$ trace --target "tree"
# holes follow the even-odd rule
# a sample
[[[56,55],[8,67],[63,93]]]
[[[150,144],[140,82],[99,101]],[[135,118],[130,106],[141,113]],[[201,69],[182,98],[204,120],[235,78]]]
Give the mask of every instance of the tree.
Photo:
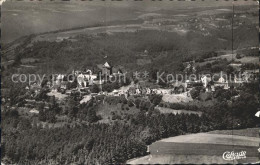
[[[48,98],[47,93],[49,92],[45,89],[41,89],[39,93],[36,97],[35,99],[38,100],[47,100]]]
[[[15,65],[16,66],[21,64],[21,54],[17,54],[15,57],[13,65]]]
[[[71,89],[76,88],[78,83],[77,78],[74,77],[74,81],[73,82],[69,82],[68,85],[68,89]],[[70,76],[69,79],[71,78],[73,80]]]
[[[120,87],[119,83],[118,82],[114,82],[113,84],[112,82],[113,89],[119,89]]]
[[[193,100],[194,99],[195,99],[199,97],[200,91],[195,88],[193,88],[190,92],[190,94]]]
[[[139,107],[140,107],[140,110],[143,110],[148,111],[151,105],[150,101],[148,101],[142,100]]]
[[[134,105],[134,104],[132,100],[128,100],[127,102],[129,107],[135,106]]]
[[[214,98],[217,98],[218,101],[230,100],[231,98],[231,91],[230,90],[226,90],[221,87],[217,87],[216,89],[215,87],[215,91],[213,95]]]
[[[46,85],[48,81],[46,77],[44,77],[44,79],[41,84],[42,89],[45,85]]]
[[[131,82],[131,81],[130,77],[129,77],[125,75],[124,76],[126,77],[122,78],[124,79],[119,81],[121,82],[122,80],[123,87],[124,86],[126,86],[130,84]]]
[[[228,76],[234,72],[234,68],[232,66],[228,65],[226,69],[226,72]]]
[[[30,120],[25,118],[21,118],[20,123],[19,121],[18,128],[21,130],[30,129],[32,127],[31,124]]]
[[[39,110],[39,115],[38,116],[39,120],[45,122],[47,118],[46,115],[45,111],[42,109]]]
[[[95,141],[92,137],[91,140],[90,138],[86,144],[85,142],[85,148],[90,152],[92,149],[94,145]]]
[[[242,58],[240,54],[237,54],[236,57],[237,59],[241,59]]]
[[[141,102],[141,100],[137,98],[136,100],[135,98],[135,102],[136,108],[139,108],[139,106]]]
[[[97,84],[95,84],[90,88],[92,89],[90,89],[92,93],[99,93],[100,91],[100,89]]]
[[[157,105],[161,102],[162,98],[162,95],[160,95],[152,94],[154,95],[150,95],[149,98],[152,103],[156,106]]]
[[[18,109],[13,109],[9,111],[8,110],[7,115],[9,115],[11,117],[18,118],[19,114],[17,110]]]
[[[103,85],[102,89],[103,91],[112,92],[113,90],[113,88],[111,84],[107,83]]]
[[[177,68],[178,71],[183,71],[185,68],[186,67],[182,64],[184,63],[178,63]]]
[[[94,107],[93,109],[92,107],[88,109],[87,118],[87,119],[90,123],[97,122],[99,119],[96,114],[96,110],[95,112]]]
[[[55,112],[51,111],[48,111],[46,117],[48,122],[51,123],[55,123],[56,121],[56,119]]]
[[[150,71],[151,73],[150,72],[151,76],[152,81],[153,80],[157,80],[157,72],[160,70],[156,69],[153,69]]]

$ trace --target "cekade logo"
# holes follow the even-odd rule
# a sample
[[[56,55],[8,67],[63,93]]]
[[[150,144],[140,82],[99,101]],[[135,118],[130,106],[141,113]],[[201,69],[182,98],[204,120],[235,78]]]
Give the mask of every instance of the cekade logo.
[[[237,152],[235,153],[234,151],[230,152],[231,151],[227,151],[223,153],[223,159],[226,160],[232,160],[241,159],[245,159],[246,157],[246,151]]]

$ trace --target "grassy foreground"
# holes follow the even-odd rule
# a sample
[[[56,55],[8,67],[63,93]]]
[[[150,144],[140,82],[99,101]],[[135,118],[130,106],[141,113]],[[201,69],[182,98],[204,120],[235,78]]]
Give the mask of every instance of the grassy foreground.
[[[143,157],[135,159],[130,160],[126,163],[131,164],[195,164],[223,164],[254,163],[259,161],[258,154],[257,150],[260,142],[260,139],[258,135],[258,129],[254,128],[248,128],[250,129],[234,130],[232,136],[232,130],[212,131],[208,133],[203,133],[184,135],[163,139],[154,143],[149,146],[150,155]],[[235,152],[246,151],[246,159],[243,159],[231,161],[224,160],[222,157],[223,153],[227,151],[233,151]]]

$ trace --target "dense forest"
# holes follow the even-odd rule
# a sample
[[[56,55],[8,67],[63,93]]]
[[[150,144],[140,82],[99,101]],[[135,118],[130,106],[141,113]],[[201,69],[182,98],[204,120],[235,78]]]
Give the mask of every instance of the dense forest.
[[[92,68],[101,63],[108,61],[114,65],[122,65],[130,70],[137,69],[146,69],[152,67],[159,69],[166,70],[170,72],[178,70],[176,67],[181,61],[192,59],[196,56],[202,57],[200,56],[206,55],[210,52],[221,49],[229,49],[229,43],[225,44],[217,40],[212,36],[205,37],[190,31],[185,37],[173,32],[150,30],[141,30],[133,33],[122,32],[109,35],[105,33],[101,33],[94,37],[89,35],[79,35],[73,38],[73,42],[70,39],[59,42],[38,41],[33,43],[30,47],[27,47],[23,44],[15,49],[16,55],[16,65],[19,64],[22,58],[35,58],[40,59],[40,63],[37,64],[38,68],[34,71],[40,73],[56,72],[63,73],[75,69],[88,68]],[[153,60],[151,61],[154,63],[143,66],[136,65],[136,60],[142,58],[140,55],[146,50],[148,51],[148,55],[145,59]],[[201,38],[198,40],[194,41],[193,38]],[[63,59],[61,63],[60,59]]]

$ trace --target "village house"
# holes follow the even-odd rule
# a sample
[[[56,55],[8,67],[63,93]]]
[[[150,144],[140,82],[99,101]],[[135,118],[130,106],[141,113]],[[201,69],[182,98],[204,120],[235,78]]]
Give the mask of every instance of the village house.
[[[107,62],[104,63],[106,64],[99,64],[97,65],[98,69],[100,69],[102,77],[103,76],[110,76],[112,73],[112,69],[113,67]]]
[[[67,88],[67,86],[68,82],[66,81],[62,81],[60,84],[60,88],[66,90]]]
[[[49,80],[46,84],[47,89],[48,88],[51,88],[52,86],[52,84]]]
[[[215,82],[214,83],[214,88],[218,86],[225,88],[223,89],[228,89],[229,88],[229,84],[227,78],[228,77],[226,77],[222,75],[221,75],[217,81]]]
[[[138,88],[137,88],[135,93],[138,95],[141,94],[141,90]]]
[[[68,90],[64,93],[68,96],[70,96],[72,92],[70,91],[72,90]]]
[[[147,95],[155,93],[154,92],[152,89],[148,88],[141,87],[143,88],[137,87],[130,87],[127,92],[127,94],[132,95]]]
[[[63,80],[65,76],[66,75],[60,74],[58,74],[58,75],[54,77],[55,83],[56,85],[60,85]]]
[[[209,82],[212,81],[211,77],[210,77],[206,75],[202,75],[201,78],[201,82],[202,82],[204,87],[206,88],[207,87]]]
[[[97,75],[96,74],[92,74],[94,73],[89,69],[86,69],[88,70],[81,72],[83,71],[73,71],[73,74],[77,77],[78,87],[79,88],[83,88],[93,85],[94,83],[97,79]]]
[[[222,76],[221,76],[218,81],[220,83],[225,83],[226,81],[226,79]]]
[[[55,92],[57,92],[60,86],[56,84],[53,85],[51,90]]]
[[[150,95],[148,94],[152,94],[152,90],[149,88],[147,88],[146,93],[146,94]]]
[[[88,82],[85,77],[81,72],[77,77],[78,86],[80,87],[84,87],[88,86]]]
[[[103,78],[106,77],[110,77],[125,74],[123,73],[127,73],[126,72],[123,66],[119,65],[117,66],[113,66],[107,62],[104,63],[106,64],[98,64],[97,66],[100,71],[99,74],[100,72]]]

